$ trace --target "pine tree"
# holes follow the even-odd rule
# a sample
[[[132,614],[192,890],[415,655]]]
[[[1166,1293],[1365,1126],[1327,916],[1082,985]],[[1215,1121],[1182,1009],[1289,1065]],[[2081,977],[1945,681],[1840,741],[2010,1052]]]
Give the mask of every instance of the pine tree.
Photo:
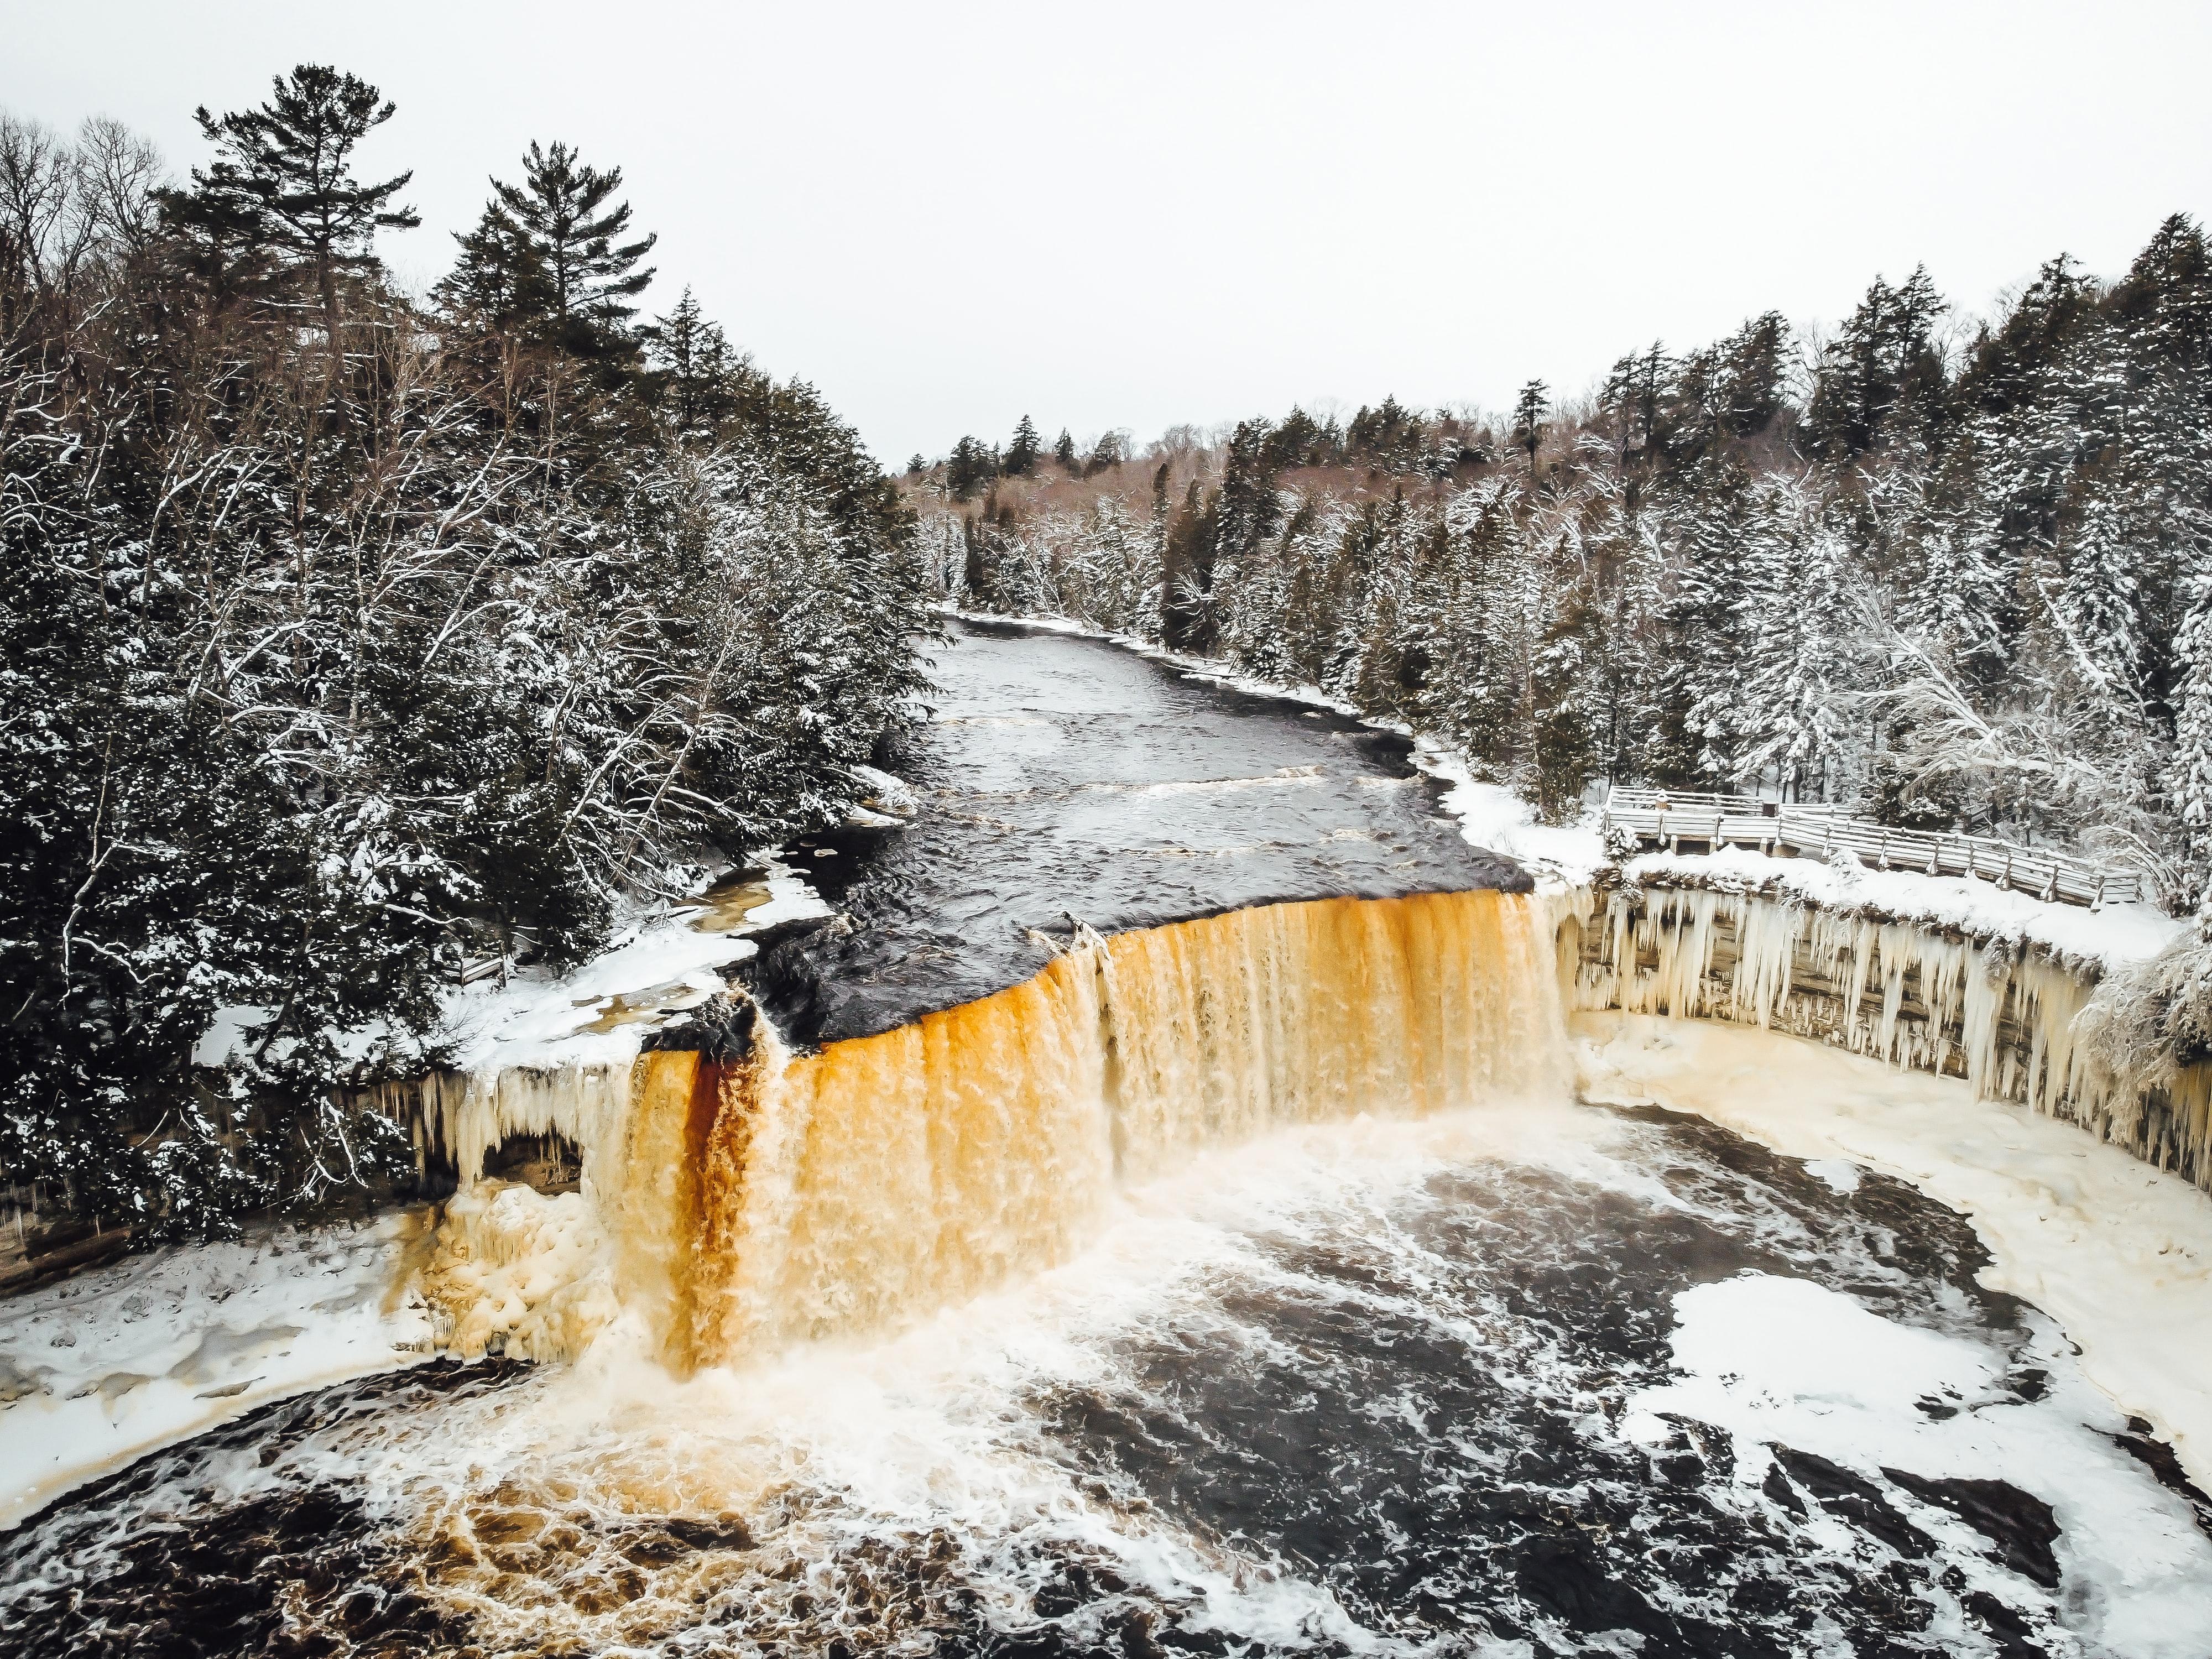
[[[1273,428],[1264,416],[1240,422],[1231,436],[1224,465],[1218,504],[1218,545],[1224,553],[1233,555],[1250,550],[1278,528],[1281,510],[1268,460],[1268,442]]]
[[[1054,451],[1055,463],[1071,476],[1080,476],[1081,465],[1073,441],[1069,432],[1064,428],[1056,441]]]
[[[438,285],[435,296],[447,313],[490,334],[517,334],[553,309],[550,278],[532,246],[511,218],[495,204],[485,208],[476,227],[454,235],[459,249],[455,266]]]
[[[963,435],[954,446],[947,462],[946,486],[955,501],[971,501],[978,489],[988,484],[999,475],[998,461],[989,448],[973,437]]]
[[[724,386],[730,367],[729,346],[722,330],[705,316],[688,285],[676,307],[643,331],[656,364],[665,379],[665,397],[680,436],[711,438],[718,424],[730,414],[732,404]]]
[[[1084,465],[1083,476],[1089,477],[1121,465],[1126,459],[1125,434],[1110,430],[1099,436],[1090,456]]]
[[[192,173],[193,191],[178,204],[185,217],[271,246],[313,279],[334,365],[340,351],[340,279],[364,277],[379,269],[372,241],[377,229],[415,228],[421,221],[410,210],[389,205],[411,178],[411,171],[374,184],[354,176],[353,153],[368,134],[392,117],[397,107],[372,85],[326,66],[303,64],[273,82],[272,99],[256,109],[215,117],[203,106],[195,114],[202,132],[221,151],[221,160]]]
[[[1517,396],[1512,418],[1514,443],[1527,452],[1532,473],[1545,428],[1545,418],[1549,410],[1548,388],[1541,380],[1533,380],[1523,386]]]
[[[1675,526],[1675,591],[1662,611],[1655,722],[1644,763],[1651,776],[1665,787],[1712,787],[1740,778],[1747,753],[1746,722],[1749,704],[1742,678],[1764,590],[1762,562],[1772,550],[1760,538],[1750,480],[1741,467],[1724,459],[1708,461],[1692,477],[1692,493]]]
[[[635,309],[625,303],[648,287],[654,271],[636,267],[658,241],[655,234],[623,243],[632,212],[628,204],[611,200],[623,183],[620,167],[602,171],[582,165],[574,150],[557,141],[547,150],[533,141],[523,159],[524,179],[519,185],[492,179],[495,197],[488,211],[503,218],[501,241],[510,241],[540,276],[546,325],[556,348],[579,358],[602,358],[622,352],[629,343],[627,325]]]
[[[1895,289],[1877,277],[1852,317],[1822,353],[1804,425],[1818,453],[1834,459],[1855,458],[1890,437],[1915,437],[1924,444],[1931,441],[1944,416],[1949,380],[1933,337],[1933,326],[1945,307],[1923,266]]]
[[[1027,477],[1032,472],[1042,452],[1041,439],[1030,417],[1025,413],[1021,418],[1000,464],[1000,469],[1003,475],[1011,477]]]
[[[2212,935],[2212,582],[2201,583],[2179,633],[2175,651],[2181,668],[2175,743],[2165,788],[2174,806],[2179,830],[2178,900],[2197,913],[2201,927]]]
[[[1781,412],[1790,351],[1790,331],[1779,313],[1769,312],[1749,321],[1718,349],[1719,366],[1715,410],[1723,428],[1736,438],[1750,438],[1766,429]]]
[[[1844,544],[1797,482],[1771,485],[1759,512],[1760,556],[1750,562],[1749,627],[1746,627],[1735,722],[1741,745],[1736,775],[1773,775],[1787,799],[1827,799],[1845,777],[1859,723],[1850,699],[1859,688],[1857,665],[1865,654],[1856,637]]]

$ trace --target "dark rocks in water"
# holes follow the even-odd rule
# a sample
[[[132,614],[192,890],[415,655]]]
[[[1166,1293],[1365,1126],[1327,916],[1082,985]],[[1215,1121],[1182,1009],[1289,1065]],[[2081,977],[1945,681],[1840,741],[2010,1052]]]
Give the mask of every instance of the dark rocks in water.
[[[459,1394],[504,1389],[530,1374],[524,1362],[493,1358],[469,1364],[444,1359],[269,1405],[66,1496],[12,1533],[13,1561],[0,1566],[0,1651],[25,1659],[76,1659],[86,1654],[129,1655],[137,1659],[270,1653],[395,1655],[465,1650],[473,1633],[461,1614],[423,1595],[408,1546],[380,1524],[356,1483],[319,1484],[284,1478],[283,1465],[309,1443],[367,1411],[419,1412]],[[241,1480],[245,1468],[269,1472],[263,1480]]]
[[[646,1051],[698,1051],[706,1060],[726,1064],[743,1060],[751,1053],[757,1039],[759,1011],[753,996],[742,988],[732,988],[674,1017],[643,1038],[640,1047]]]
[[[1886,1467],[1881,1472],[1888,1480],[1922,1500],[1954,1514],[2000,1546],[1994,1559],[2046,1589],[2057,1589],[2060,1576],[2052,1545],[2061,1531],[2050,1504],[2002,1480],[1970,1479],[1933,1479]]]
[[[905,762],[921,806],[912,822],[844,830],[805,841],[786,854],[839,915],[769,933],[738,975],[787,1039],[805,1045],[874,1034],[1007,988],[1034,975],[1080,923],[1109,934],[1273,902],[1485,889],[1529,891],[1532,878],[1514,861],[1470,846],[1442,805],[1443,787],[1412,766],[1410,740],[1332,712],[1312,710],[1206,682],[1106,642],[1004,625],[961,623],[937,659],[938,716]]]
[[[1934,1551],[1935,1541],[1904,1517],[1871,1480],[1817,1455],[1778,1444],[1769,1448],[1792,1480],[1825,1508],[1887,1544],[1906,1559],[1923,1559]]]
[[[2212,1499],[2187,1477],[2172,1445],[2156,1437],[2152,1425],[2139,1417],[2129,1417],[2125,1431],[2111,1437],[2118,1446],[2149,1470],[2163,1486],[2185,1498],[2190,1504],[2200,1529],[2212,1537]]]

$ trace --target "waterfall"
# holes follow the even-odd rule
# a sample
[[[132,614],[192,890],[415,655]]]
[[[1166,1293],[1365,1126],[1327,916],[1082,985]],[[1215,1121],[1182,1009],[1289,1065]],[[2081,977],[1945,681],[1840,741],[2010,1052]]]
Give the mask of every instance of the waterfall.
[[[874,1330],[1064,1260],[1093,1234],[1118,1182],[1158,1172],[1188,1153],[1291,1124],[1373,1115],[1425,1115],[1568,1087],[1552,936],[1541,900],[1476,892],[1275,904],[1077,944],[1024,983],[886,1032],[793,1056],[766,1030],[741,1058],[665,1050],[641,1055],[628,1078],[564,1091],[549,1079],[450,1088],[436,1096],[440,1138],[460,1152],[463,1190],[449,1207],[428,1281],[464,1352],[495,1343],[542,1358],[575,1353],[622,1312],[635,1315],[674,1370],[725,1362],[797,1340]],[[583,1151],[583,1191],[552,1198],[508,1187],[485,1195],[472,1179],[501,1132],[568,1133]]]

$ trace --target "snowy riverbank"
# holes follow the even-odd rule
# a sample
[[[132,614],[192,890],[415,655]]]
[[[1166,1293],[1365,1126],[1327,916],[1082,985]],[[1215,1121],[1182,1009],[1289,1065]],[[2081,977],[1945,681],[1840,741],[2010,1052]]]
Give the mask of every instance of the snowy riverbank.
[[[2149,1420],[2174,1446],[2194,1481],[2212,1491],[2212,1195],[2089,1136],[2075,1127],[2008,1102],[1976,1099],[1964,1081],[1895,1068],[1800,1038],[1714,1022],[1583,1012],[1571,1020],[1577,1071],[1587,1098],[1620,1103],[1656,1103],[1703,1116],[1796,1158],[1837,1160],[1896,1176],[1967,1217],[1995,1260],[1984,1282],[2027,1300],[2057,1319],[2081,1350],[2086,1372],[2126,1411]]]
[[[150,1451],[235,1418],[273,1400],[417,1361],[432,1349],[432,1317],[410,1280],[410,1248],[422,1228],[421,1214],[410,1212],[356,1225],[262,1231],[244,1240],[154,1250],[8,1299],[0,1324],[0,1527],[11,1526],[54,1497]]]

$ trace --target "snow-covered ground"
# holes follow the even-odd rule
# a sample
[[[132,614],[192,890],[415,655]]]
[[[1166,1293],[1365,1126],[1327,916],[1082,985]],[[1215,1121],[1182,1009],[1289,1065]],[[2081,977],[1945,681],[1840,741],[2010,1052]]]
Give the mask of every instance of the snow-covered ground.
[[[1839,1179],[1859,1165],[1900,1177],[1967,1217],[1994,1258],[1984,1282],[2029,1301],[2057,1319],[2081,1352],[2084,1369],[2124,1410],[2148,1419],[2172,1441],[2193,1480],[2212,1490],[2212,1195],[2064,1122],[2010,1103],[1976,1099],[1964,1081],[1898,1069],[1804,1039],[1724,1023],[1608,1013],[1577,1013],[1571,1022],[1578,1073],[1587,1098],[1692,1111],[1796,1158],[1835,1160]]]
[[[640,911],[618,930],[606,949],[581,966],[558,975],[541,968],[516,968],[503,984],[489,977],[449,993],[436,1044],[451,1049],[455,1071],[492,1073],[509,1067],[619,1063],[635,1055],[643,1035],[664,1015],[697,1005],[725,988],[727,969],[756,953],[752,935],[779,922],[828,914],[827,908],[805,881],[770,854],[758,860],[763,890],[725,911],[714,902],[714,888],[692,902]],[[195,1064],[215,1066],[231,1059],[263,1010],[223,1007],[194,1051]]]
[[[2148,903],[2109,904],[2098,910],[2043,900],[1979,879],[1874,868],[1853,861],[1832,863],[1808,858],[1767,857],[1743,848],[1729,848],[1712,854],[1649,853],[1626,861],[1621,874],[1634,884],[1688,885],[1766,894],[1844,912],[1874,913],[1964,933],[1978,939],[2007,939],[2042,944],[2064,962],[2107,970],[2156,956],[2189,926]],[[1575,824],[1556,827],[1538,824],[1531,805],[1504,786],[1473,780],[1461,757],[1425,741],[1416,748],[1417,763],[1452,787],[1443,804],[1456,815],[1469,842],[1509,854],[1566,884],[1584,884],[1607,860],[1594,808]]]
[[[290,1394],[410,1363],[430,1350],[432,1322],[422,1298],[408,1290],[404,1266],[421,1218],[393,1214],[364,1224],[264,1231],[247,1240],[150,1252],[0,1302],[0,1528],[11,1525],[54,1496],[142,1455]]]
[[[559,977],[538,969],[520,969],[503,987],[488,979],[462,989],[449,1001],[447,1023],[459,1071],[497,1071],[509,1066],[603,1064],[629,1060],[658,1015],[696,1005],[725,988],[727,969],[757,953],[751,935],[780,922],[828,914],[827,907],[804,881],[772,857],[765,860],[767,898],[726,928],[706,904],[684,906],[636,921],[597,957]]]

